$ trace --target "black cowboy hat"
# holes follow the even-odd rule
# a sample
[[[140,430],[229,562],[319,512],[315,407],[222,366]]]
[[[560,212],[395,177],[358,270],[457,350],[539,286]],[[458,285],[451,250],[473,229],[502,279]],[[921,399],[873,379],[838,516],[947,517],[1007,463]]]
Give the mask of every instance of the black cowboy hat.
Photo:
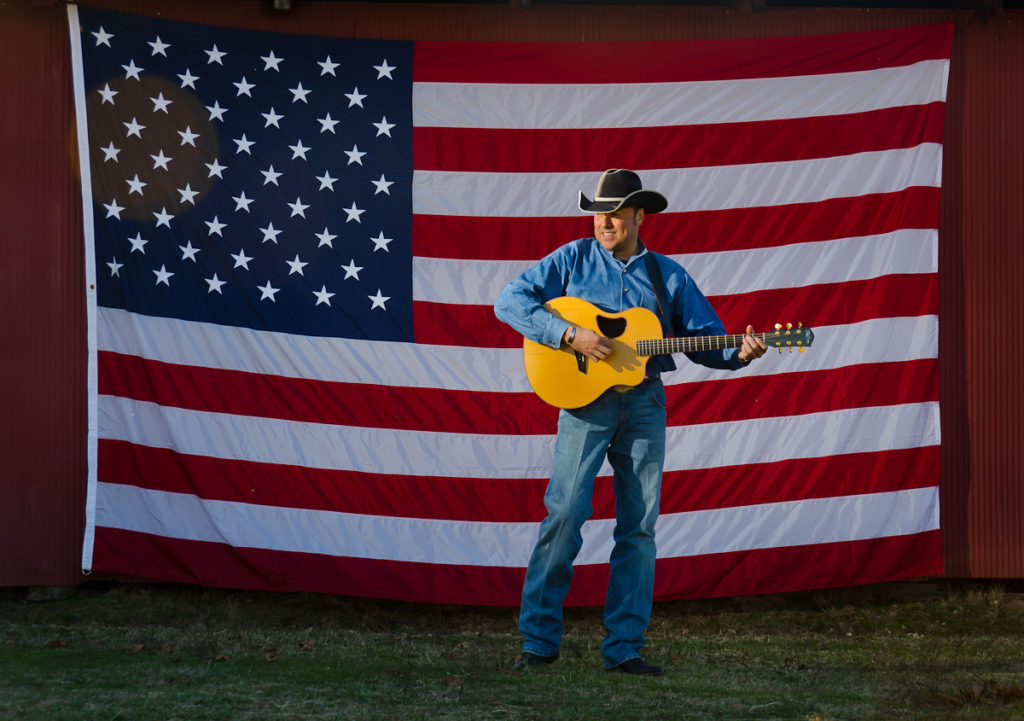
[[[589,213],[611,213],[623,207],[635,207],[644,209],[648,213],[656,213],[664,210],[668,204],[667,200],[660,192],[643,189],[640,177],[633,171],[621,169],[611,169],[604,172],[599,179],[593,202],[587,198],[581,189],[579,196],[579,207],[581,211]]]

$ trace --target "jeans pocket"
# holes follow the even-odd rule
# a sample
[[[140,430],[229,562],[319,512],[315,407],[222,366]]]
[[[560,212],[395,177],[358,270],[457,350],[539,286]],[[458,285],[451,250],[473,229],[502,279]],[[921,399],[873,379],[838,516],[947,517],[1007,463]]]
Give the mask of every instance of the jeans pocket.
[[[649,392],[651,399],[660,409],[665,410],[667,405],[666,400],[666,396],[663,383],[660,379],[649,382]]]

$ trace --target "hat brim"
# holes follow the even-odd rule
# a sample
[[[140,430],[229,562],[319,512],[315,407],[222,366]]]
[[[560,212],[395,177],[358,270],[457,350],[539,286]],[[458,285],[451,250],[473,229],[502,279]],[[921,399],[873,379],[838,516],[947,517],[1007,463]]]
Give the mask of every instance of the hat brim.
[[[614,212],[624,207],[636,207],[644,209],[648,213],[657,213],[667,209],[668,200],[660,193],[652,190],[640,189],[620,199],[604,200],[591,200],[585,196],[582,189],[579,193],[579,208],[582,212],[591,213],[609,213]]]

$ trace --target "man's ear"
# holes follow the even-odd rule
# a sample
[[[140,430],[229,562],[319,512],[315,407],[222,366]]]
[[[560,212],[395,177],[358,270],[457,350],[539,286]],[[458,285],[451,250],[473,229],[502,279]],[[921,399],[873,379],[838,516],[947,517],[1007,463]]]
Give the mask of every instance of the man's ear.
[[[638,225],[642,222],[645,214],[644,210],[641,208],[636,208],[635,213],[636,221]]]

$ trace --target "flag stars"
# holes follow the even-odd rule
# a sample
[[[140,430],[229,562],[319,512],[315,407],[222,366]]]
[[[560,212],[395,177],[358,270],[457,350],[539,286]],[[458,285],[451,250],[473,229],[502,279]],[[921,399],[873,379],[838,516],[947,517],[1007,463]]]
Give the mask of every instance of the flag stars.
[[[311,206],[302,202],[301,197],[297,197],[296,202],[288,204],[292,211],[290,217],[295,217],[296,215],[305,218],[305,210]]]
[[[254,199],[248,199],[244,191],[242,191],[239,196],[231,198],[235,201],[235,211],[237,212],[243,210],[248,213],[250,212],[249,205],[254,202]]]
[[[327,113],[325,117],[317,119],[321,126],[321,133],[328,132],[335,134],[334,128],[340,121],[332,119],[330,113]]]
[[[96,39],[95,46],[106,45],[107,47],[111,47],[109,40],[114,37],[114,35],[106,32],[102,25],[99,30],[91,33]]]
[[[104,164],[112,159],[115,163],[118,162],[118,154],[120,153],[120,149],[116,148],[111,140],[108,146],[100,149],[104,154]]]
[[[296,87],[288,90],[293,94],[293,103],[301,101],[308,104],[307,97],[311,91],[303,87],[301,81]]]
[[[360,215],[366,211],[357,207],[354,200],[351,207],[341,209],[347,214],[346,223],[354,220],[358,223],[361,223]]]
[[[246,77],[244,75],[241,80],[232,84],[237,88],[236,98],[245,95],[251,98],[252,96],[250,91],[256,86],[248,82]]]
[[[267,227],[260,229],[263,234],[263,238],[262,242],[265,243],[269,241],[277,244],[277,237],[282,231],[274,228],[273,223],[269,221]]]
[[[386,116],[382,116],[381,121],[372,125],[377,128],[378,131],[375,137],[378,137],[385,134],[387,137],[391,137],[390,130],[397,125],[388,122]]]
[[[182,261],[189,260],[197,263],[195,255],[202,249],[192,247],[190,239],[185,246],[179,246],[179,248],[182,252]]]
[[[358,87],[354,87],[352,92],[344,95],[349,99],[349,108],[356,106],[363,107],[362,100],[368,96],[360,93]]]
[[[327,170],[322,176],[315,176],[316,180],[320,181],[320,186],[318,190],[328,189],[334,191],[333,184],[338,180],[331,176]]]
[[[231,254],[231,256],[235,261],[233,268],[237,268],[241,267],[249,271],[248,264],[253,258],[245,255],[244,249],[241,249],[238,254]]]
[[[153,213],[154,217],[156,220],[156,227],[164,226],[170,228],[170,221],[174,216],[166,211],[166,206],[159,211]]]
[[[186,69],[185,73],[177,76],[181,82],[180,88],[190,87],[194,90],[196,89],[195,82],[200,78],[191,73],[190,69]]]
[[[382,192],[390,196],[390,186],[394,184],[394,181],[387,181],[383,173],[378,181],[370,181],[376,188],[374,195],[376,195]]]
[[[386,302],[392,298],[383,296],[379,288],[375,296],[367,296],[372,303],[371,310],[379,307],[383,310],[386,310]]]
[[[208,170],[208,177],[211,178],[215,176],[223,180],[222,171],[228,167],[220,164],[218,160],[214,159],[213,163],[204,163]]]
[[[180,204],[195,204],[194,199],[200,193],[191,189],[190,184],[187,184],[185,188],[177,191],[180,195]]]
[[[128,238],[128,240],[131,244],[131,248],[130,253],[138,252],[145,255],[145,246],[149,241],[141,237],[141,233],[137,232],[135,238]]]
[[[147,126],[138,123],[136,117],[133,117],[130,123],[123,123],[127,131],[126,136],[127,137],[135,136],[141,139],[141,130]]]
[[[166,171],[169,170],[168,165],[169,161],[174,158],[165,155],[162,149],[155,155],[149,155],[153,161],[153,169],[161,168]]]
[[[148,43],[152,49],[151,55],[155,56],[159,54],[166,58],[167,57],[166,50],[171,45],[163,42],[158,35],[155,40]]]
[[[169,115],[167,108],[173,101],[165,98],[164,97],[162,92],[160,92],[157,97],[151,97],[150,99],[154,106],[153,113],[162,112]]]
[[[331,234],[326,226],[325,227],[322,233],[315,234],[315,237],[319,240],[317,248],[324,246],[333,247],[332,241],[337,237],[335,234]]]
[[[169,279],[176,274],[168,271],[163,263],[160,269],[151,271],[156,275],[155,285],[163,284],[169,287],[170,285]]]
[[[177,131],[177,132],[181,138],[181,146],[188,145],[195,147],[195,139],[199,137],[199,134],[195,133],[191,130],[190,126],[186,126],[185,131]]]
[[[236,154],[244,153],[252,155],[250,148],[254,145],[254,142],[247,139],[247,136],[244,132],[241,138],[233,140],[237,147]]]
[[[272,70],[280,72],[279,66],[283,59],[276,56],[272,49],[268,56],[261,56],[261,60],[265,61],[264,71]]]
[[[290,269],[288,275],[291,275],[297,273],[304,276],[303,269],[308,263],[302,261],[297,253],[294,259],[286,262]]]
[[[220,222],[218,216],[215,216],[212,221],[204,221],[208,228],[208,235],[212,236],[216,235],[223,237],[222,231],[226,227],[226,224]]]
[[[99,92],[102,99],[101,101],[101,105],[109,102],[111,105],[115,105],[114,96],[120,93],[119,91],[113,90],[109,87],[109,82]]]
[[[314,295],[316,296],[317,300],[315,305],[318,306],[321,304],[331,305],[330,298],[334,296],[335,293],[327,291],[325,284],[322,284],[322,287],[320,291],[313,291]]]
[[[211,49],[204,51],[208,56],[208,64],[216,63],[223,66],[222,58],[226,56],[226,52],[220,51],[215,43]]]
[[[293,151],[292,160],[300,157],[304,160],[307,160],[306,154],[311,148],[307,146],[304,146],[301,140],[299,140],[296,145],[292,145],[288,147]]]
[[[328,75],[336,77],[335,69],[339,67],[339,63],[332,62],[331,58],[328,54],[324,61],[318,61],[317,63],[321,68],[321,76]]]
[[[208,293],[216,292],[219,294],[223,295],[221,288],[227,283],[219,279],[215,272],[211,278],[203,278],[208,284]]]
[[[378,71],[377,80],[386,77],[389,79],[393,79],[390,71],[396,70],[398,66],[390,66],[386,58],[380,65],[373,66],[374,69]]]
[[[389,252],[388,244],[394,240],[391,238],[385,238],[382,231],[381,231],[377,237],[369,238],[374,244],[373,252],[380,250],[384,250],[385,252]]]
[[[359,280],[358,274],[364,267],[356,266],[353,258],[347,266],[342,264],[341,268],[345,271],[344,279],[353,278]]]
[[[272,125],[280,129],[278,122],[285,116],[277,113],[274,107],[271,107],[268,113],[261,114],[265,121],[265,128]]]
[[[143,68],[136,66],[133,59],[129,61],[129,65],[122,65],[122,67],[125,71],[126,75],[126,79],[131,78],[138,80],[141,80],[139,75]]]
[[[112,256],[112,260],[106,263],[110,270],[111,277],[118,276],[119,278],[119,271],[123,264],[117,262],[116,256]]]
[[[224,113],[226,113],[228,109],[219,107],[219,101],[215,101],[214,106],[206,106],[206,108],[210,114],[210,121],[215,120],[224,121]]]
[[[270,165],[268,169],[260,171],[260,172],[265,178],[263,185],[272,184],[279,186],[277,181],[280,176],[281,178],[282,173],[275,171],[274,166]]]
[[[125,208],[118,205],[116,199],[114,199],[108,204],[104,204],[104,207],[107,211],[106,218],[116,217],[120,221],[120,214]]]
[[[352,149],[344,152],[349,158],[348,165],[355,163],[362,166],[362,158],[368,153],[360,151],[355,143]]]
[[[131,195],[137,192],[140,196],[144,194],[142,189],[148,184],[145,182],[140,180],[137,173],[136,173],[132,179],[126,179],[126,182],[129,186],[128,194]]]
[[[275,295],[280,289],[271,287],[269,279],[264,286],[256,286],[261,292],[260,301],[268,299],[276,303]]]

